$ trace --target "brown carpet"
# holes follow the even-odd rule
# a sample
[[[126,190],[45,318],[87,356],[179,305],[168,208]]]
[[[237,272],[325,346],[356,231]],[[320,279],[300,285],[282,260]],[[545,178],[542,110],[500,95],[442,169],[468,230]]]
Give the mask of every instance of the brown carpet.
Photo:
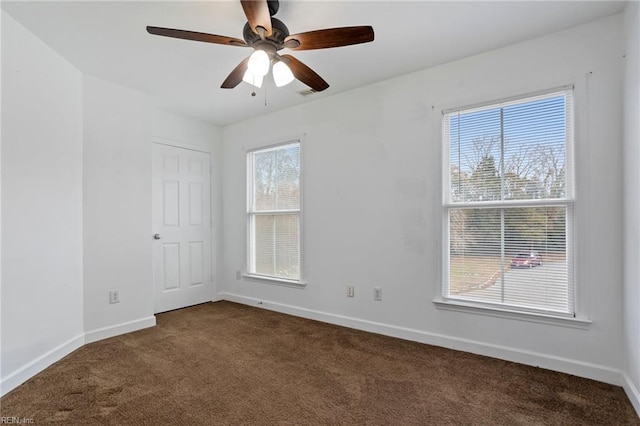
[[[640,421],[621,388],[564,374],[312,321],[228,302],[216,302],[162,314],[157,317],[157,327],[89,344],[66,357],[2,398],[1,415],[32,419],[38,424],[107,425],[234,425],[238,424],[335,425],[640,425]]]

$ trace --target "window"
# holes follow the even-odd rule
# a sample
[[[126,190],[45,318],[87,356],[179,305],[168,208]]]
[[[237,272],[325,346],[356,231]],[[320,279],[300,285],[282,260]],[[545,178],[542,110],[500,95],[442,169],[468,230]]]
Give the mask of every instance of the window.
[[[445,300],[463,301],[474,306],[532,312],[570,317],[574,317],[573,256],[572,251],[573,191],[572,143],[573,133],[573,116],[572,87],[504,102],[445,112],[443,116],[445,232],[446,236],[443,296]]]
[[[301,183],[300,142],[296,141],[268,148],[252,151],[247,154],[248,186],[248,273],[252,275],[299,282],[301,278],[300,222],[301,208]]]

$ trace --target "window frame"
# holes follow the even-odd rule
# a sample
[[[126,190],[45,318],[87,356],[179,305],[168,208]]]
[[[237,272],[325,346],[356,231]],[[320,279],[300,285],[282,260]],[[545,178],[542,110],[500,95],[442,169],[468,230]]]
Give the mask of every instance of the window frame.
[[[307,285],[304,280],[303,255],[303,195],[304,191],[303,184],[303,137],[298,137],[276,143],[257,147],[246,150],[245,154],[246,176],[246,182],[245,186],[246,192],[246,246],[245,266],[242,277],[252,281],[283,285],[293,287],[303,287]],[[281,215],[297,214],[298,218],[298,243],[299,251],[298,255],[299,271],[299,275],[298,279],[290,279],[274,275],[260,274],[252,271],[251,267],[253,260],[252,255],[253,251],[252,242],[253,237],[252,226],[252,218],[258,215],[264,215],[266,214]],[[287,146],[298,144],[299,154],[299,166],[300,170],[299,175],[299,204],[298,209],[274,210],[257,212],[253,211],[254,184],[253,171],[253,154],[260,152],[274,150]]]
[[[453,108],[443,109],[438,117],[442,155],[442,242],[442,271],[439,287],[438,295],[433,301],[437,308],[449,310],[537,322],[566,325],[571,327],[586,328],[591,322],[580,311],[581,306],[578,299],[579,291],[576,278],[576,250],[575,246],[576,190],[576,164],[575,139],[577,123],[576,110],[576,91],[574,85],[566,85],[545,90]],[[450,228],[450,212],[457,209],[470,208],[489,208],[502,209],[528,207],[552,207],[561,206],[566,208],[566,249],[568,254],[567,281],[570,288],[570,297],[571,313],[554,312],[543,309],[531,309],[508,305],[491,303],[490,301],[477,301],[453,297],[449,294]],[[445,124],[445,116],[454,112],[478,109],[500,108],[538,97],[562,92],[569,94],[571,103],[565,106],[565,116],[567,121],[571,121],[566,128],[565,151],[565,162],[569,171],[567,177],[565,198],[487,201],[473,202],[455,202],[451,201],[450,141],[446,139]]]

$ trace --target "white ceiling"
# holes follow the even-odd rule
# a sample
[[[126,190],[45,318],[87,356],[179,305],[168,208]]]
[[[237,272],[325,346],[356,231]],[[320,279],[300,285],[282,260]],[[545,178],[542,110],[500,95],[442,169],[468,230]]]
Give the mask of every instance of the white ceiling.
[[[239,0],[201,2],[169,1],[57,2],[2,2],[2,9],[85,73],[133,88],[153,96],[159,107],[219,125],[223,125],[334,94],[574,26],[622,11],[626,2],[608,1],[489,1],[485,2],[367,1],[282,1],[276,17],[285,22],[292,34],[316,29],[358,25],[373,25],[376,41],[367,44],[322,50],[290,52],[323,77],[332,86],[323,92],[304,97],[296,93],[308,87],[297,81],[280,89],[267,84],[266,105],[264,89],[255,97],[250,96],[251,87],[243,83],[233,90],[221,89],[220,85],[233,68],[250,53],[250,49],[174,39],[149,35],[144,28],[148,25],[183,29],[241,38],[245,18]]]

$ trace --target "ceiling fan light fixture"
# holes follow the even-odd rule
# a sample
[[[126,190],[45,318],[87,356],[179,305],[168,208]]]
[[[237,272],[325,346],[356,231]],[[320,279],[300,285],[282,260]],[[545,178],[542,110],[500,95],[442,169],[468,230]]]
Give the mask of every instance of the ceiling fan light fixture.
[[[281,61],[274,62],[273,69],[272,69],[274,81],[277,87],[282,87],[290,83],[294,80],[294,76],[288,65]]]
[[[279,0],[239,0],[247,20],[242,31],[244,40],[232,37],[179,29],[147,26],[147,32],[153,35],[222,45],[253,48],[253,52],[249,57],[245,57],[229,74],[220,87],[224,89],[233,89],[243,81],[259,88],[273,64],[274,83],[279,87],[289,84],[292,80],[297,79],[315,92],[319,92],[329,88],[329,84],[313,70],[291,55],[278,55],[279,51],[285,48],[298,51],[334,48],[372,42],[374,38],[374,29],[370,26],[353,26],[321,29],[292,34],[284,23],[274,17],[279,7]],[[250,69],[250,74],[245,73]]]
[[[263,81],[264,78],[261,76],[257,76],[254,74],[248,69],[245,72],[242,80],[247,83],[257,88],[261,88]]]
[[[248,62],[247,66],[249,71],[255,76],[264,77],[268,73],[270,64],[270,59],[268,54],[264,50],[256,49],[251,55]]]

